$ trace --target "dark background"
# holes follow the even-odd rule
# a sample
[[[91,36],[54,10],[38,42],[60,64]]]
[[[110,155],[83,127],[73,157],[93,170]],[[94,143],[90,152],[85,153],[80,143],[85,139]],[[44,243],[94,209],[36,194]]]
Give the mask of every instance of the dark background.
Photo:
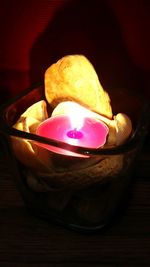
[[[54,0],[38,0],[24,1],[14,0],[12,1],[6,0],[0,2],[0,32],[1,36],[0,49],[0,90],[1,96],[0,103],[19,93],[19,92],[37,82],[44,80],[44,73],[46,68],[63,56],[69,54],[81,53],[88,57],[94,66],[99,76],[100,81],[105,89],[110,86],[117,87],[126,87],[132,90],[139,91],[149,96],[150,78],[150,34],[149,30],[150,22],[150,1],[143,0],[135,0],[129,1],[121,0],[85,0]]]

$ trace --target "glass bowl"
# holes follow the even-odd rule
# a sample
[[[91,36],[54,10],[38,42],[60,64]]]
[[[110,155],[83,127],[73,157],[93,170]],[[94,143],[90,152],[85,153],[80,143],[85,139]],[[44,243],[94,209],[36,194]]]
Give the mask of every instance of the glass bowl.
[[[13,126],[24,111],[33,104],[45,98],[44,91],[44,86],[41,84],[33,88],[28,89],[5,105],[1,106],[0,121],[0,136],[9,143],[7,148],[11,150],[9,163],[13,163],[13,175],[19,190],[29,210],[34,214],[52,222],[58,223],[66,227],[83,232],[91,232],[102,229],[112,223],[114,218],[120,211],[128,199],[128,187],[132,180],[135,160],[142,146],[144,138],[148,131],[149,119],[148,104],[142,96],[123,89],[111,89],[107,90],[111,99],[113,114],[121,112],[127,114],[131,119],[133,126],[133,130],[131,138],[124,144],[116,147],[96,149],[89,149],[65,144],[65,143],[46,138],[20,130],[13,128]],[[75,157],[57,154],[42,147],[40,144],[46,144],[66,149],[73,152],[78,153],[84,157]],[[33,145],[35,149],[33,157],[24,149],[19,159],[16,153],[16,144],[13,140],[17,140],[21,146],[27,142]]]

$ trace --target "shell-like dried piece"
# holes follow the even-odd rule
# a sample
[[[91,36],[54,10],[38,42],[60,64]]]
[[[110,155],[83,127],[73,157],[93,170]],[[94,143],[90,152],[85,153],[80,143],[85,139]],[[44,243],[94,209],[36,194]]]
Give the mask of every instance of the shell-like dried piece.
[[[132,123],[130,119],[126,114],[122,113],[118,113],[117,115],[113,116],[113,118],[114,119],[110,120],[104,117],[100,116],[101,120],[105,122],[109,128],[109,132],[107,141],[107,145],[110,146],[116,146],[120,145],[124,143],[128,140],[131,135],[132,131]]]
[[[57,104],[63,101],[70,100],[78,103],[88,108],[93,111],[101,114],[111,119],[112,117],[112,112],[109,95],[104,90],[101,85],[96,72],[93,66],[85,56],[81,55],[69,55],[62,58],[48,68],[45,73],[45,95],[47,100],[54,109],[57,105]]]
[[[38,148],[34,142],[29,140],[24,139],[17,137],[12,137],[12,146],[15,154],[18,159],[19,160],[24,164],[37,170],[44,171],[46,167],[44,164],[44,161],[40,161],[40,157],[37,156],[38,152]],[[44,100],[42,100],[38,102],[29,107],[20,117],[13,127],[21,131],[23,131],[31,133],[35,133],[37,126],[44,120],[48,118],[46,103]]]
[[[114,120],[116,123],[116,146],[122,144],[128,139],[131,134],[132,130],[132,123],[130,119],[127,115],[122,113],[118,113],[115,117],[114,115]]]

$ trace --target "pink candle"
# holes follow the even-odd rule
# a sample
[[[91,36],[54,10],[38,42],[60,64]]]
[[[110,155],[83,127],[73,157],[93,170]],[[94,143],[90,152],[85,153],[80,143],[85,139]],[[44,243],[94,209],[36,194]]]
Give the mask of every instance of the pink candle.
[[[92,117],[88,117],[80,118],[80,114],[78,115],[78,119],[74,119],[75,117],[74,116],[70,114],[71,115],[58,115],[50,118],[41,123],[37,129],[37,135],[38,135],[56,140],[65,142],[65,143],[77,146],[89,148],[94,148],[94,149],[102,147],[105,144],[107,135],[109,130],[107,126],[102,122]],[[66,155],[73,156],[84,157],[88,157],[61,148],[45,144],[39,144],[43,147],[53,152]]]

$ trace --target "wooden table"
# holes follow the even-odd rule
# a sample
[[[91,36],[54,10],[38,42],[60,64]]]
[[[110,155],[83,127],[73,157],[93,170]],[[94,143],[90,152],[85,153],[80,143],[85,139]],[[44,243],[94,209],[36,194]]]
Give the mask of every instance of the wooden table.
[[[0,267],[10,267],[15,266],[24,267],[26,266],[31,267],[62,266],[68,267],[81,266],[126,266],[130,267],[145,266],[150,266],[150,152],[150,144],[146,143],[141,153],[135,169],[136,177],[128,207],[124,211],[122,216],[108,229],[102,233],[98,233],[90,235],[80,234],[64,228],[60,226],[51,224],[33,216],[28,212],[14,183],[12,174],[8,167],[8,162],[5,151],[1,145],[0,158]]]

